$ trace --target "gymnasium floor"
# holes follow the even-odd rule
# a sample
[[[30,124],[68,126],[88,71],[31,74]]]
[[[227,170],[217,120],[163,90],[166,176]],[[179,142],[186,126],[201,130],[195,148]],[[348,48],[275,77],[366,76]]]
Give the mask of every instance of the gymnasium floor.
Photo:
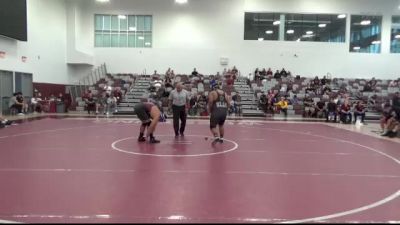
[[[158,126],[156,135],[162,142],[158,145],[138,144],[136,140],[140,123],[134,118],[100,118],[76,116],[45,116],[22,120],[16,125],[0,130],[0,222],[47,223],[140,222],[163,223],[243,222],[266,223],[333,222],[391,222],[400,223],[400,144],[398,139],[386,139],[371,131],[378,128],[376,123],[363,126],[328,124],[317,122],[264,121],[257,120],[245,121],[227,121],[225,143],[213,145],[205,137],[210,136],[208,120],[188,120],[186,137],[174,139],[171,120]]]

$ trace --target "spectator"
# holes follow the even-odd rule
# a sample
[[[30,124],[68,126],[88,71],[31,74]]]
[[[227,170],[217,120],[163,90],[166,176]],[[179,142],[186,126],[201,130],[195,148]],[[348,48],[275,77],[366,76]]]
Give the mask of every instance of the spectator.
[[[314,87],[317,88],[320,86],[320,81],[318,77],[319,76],[316,76],[313,81]]]
[[[341,105],[340,114],[340,118],[341,122],[345,124],[353,122],[352,121],[351,106],[348,100],[347,100]]]
[[[283,77],[287,77],[288,74],[284,68],[283,67],[280,73],[280,76]]]
[[[238,72],[238,70],[235,65],[232,70],[233,75],[234,74],[237,74]]]
[[[193,76],[198,76],[199,73],[197,71],[195,67],[193,71],[191,74]]]
[[[21,92],[16,92],[18,93],[14,93],[13,97],[10,98],[10,100],[9,105],[10,109],[16,109],[19,116],[20,115],[24,115],[23,111],[25,107],[24,100]]]
[[[32,97],[31,102],[32,110],[35,114],[37,112],[41,113],[43,109],[43,107],[41,103],[39,103],[43,100],[41,98],[41,94],[40,92],[36,92],[34,97]]]
[[[316,103],[315,108],[314,114],[313,116],[317,118],[326,118],[326,115],[325,102],[324,102],[321,100]]]
[[[284,99],[286,98],[282,96],[279,102],[275,104],[277,105],[275,106],[277,106],[279,110],[283,111],[285,117],[287,117],[288,103],[286,99]]]
[[[117,107],[117,99],[116,97],[111,95],[107,93],[106,94],[106,115],[109,115],[111,111],[111,109],[113,109],[115,114],[116,113],[118,112]]]
[[[267,97],[263,91],[261,95],[260,94],[259,103],[259,107],[265,114],[267,111]]]
[[[266,71],[266,75],[269,77],[272,77],[273,76],[273,72],[271,68],[269,68],[267,72]]]
[[[391,102],[387,100],[386,102],[382,104],[381,109],[382,111],[382,115],[380,121],[381,132],[382,134],[386,133],[386,125],[391,117],[392,117],[393,113],[392,108],[390,103]]]
[[[115,88],[114,92],[114,96],[116,99],[116,104],[119,105],[122,100],[123,96],[123,94],[120,88],[121,87],[116,87],[118,88]]]
[[[281,74],[280,74],[279,70],[276,70],[276,71],[274,75],[275,80],[276,79],[280,79],[281,78]]]
[[[232,95],[232,100],[234,103],[233,108],[234,106],[234,111],[235,115],[241,115],[241,109],[240,111],[241,105],[241,97],[239,93],[236,93],[233,97]]]
[[[331,98],[330,102],[327,105],[326,122],[330,121],[332,118],[333,117],[334,119],[335,124],[337,120],[337,113],[338,109],[336,108],[338,108],[334,98]]]
[[[291,104],[294,105],[298,105],[299,104],[299,100],[297,96],[298,95],[294,95],[291,101]]]
[[[96,107],[96,100],[93,96],[92,92],[90,90],[87,92],[87,96],[84,97],[86,98],[84,98],[86,110],[88,111],[88,113],[89,115],[91,111],[95,111]]]
[[[259,72],[256,72],[255,74],[254,81],[257,82],[261,81],[261,76]]]
[[[375,89],[377,82],[374,77],[372,79],[365,84],[363,91],[366,92],[373,92]]]
[[[396,137],[399,129],[399,122],[396,118],[396,115],[394,111],[392,110],[387,119],[386,126],[385,124],[386,130],[386,132],[380,136],[386,136],[391,138]]]
[[[356,123],[357,121],[357,117],[360,116],[361,116],[361,123],[365,124],[366,108],[364,104],[362,104],[362,101],[358,101],[355,106],[354,109],[354,122],[352,123]]]
[[[200,93],[198,94],[197,105],[197,111],[200,116],[208,116],[207,109],[207,95],[206,97],[204,93]]]
[[[192,95],[189,102],[189,107],[190,105],[189,111],[189,115],[193,116],[197,115],[197,97],[196,95]]]
[[[392,109],[396,114],[396,119],[400,121],[400,92],[396,92],[392,99],[391,104],[392,105]]]

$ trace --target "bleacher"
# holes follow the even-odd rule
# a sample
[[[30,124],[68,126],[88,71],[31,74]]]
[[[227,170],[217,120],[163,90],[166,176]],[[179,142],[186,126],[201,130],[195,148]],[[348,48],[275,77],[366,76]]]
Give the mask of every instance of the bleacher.
[[[144,99],[146,99],[150,96],[149,88],[158,82],[161,82],[162,76],[158,77],[153,77],[149,75],[115,74],[114,75],[109,74],[99,80],[94,85],[86,87],[95,95],[102,92],[105,87],[109,86],[113,88],[121,88],[124,97],[118,107],[118,114],[133,114],[133,106]],[[241,116],[246,117],[265,117],[264,113],[258,106],[258,101],[262,92],[266,93],[270,90],[279,91],[280,88],[288,85],[290,81],[286,78],[278,79],[271,78],[256,82],[250,82],[247,78],[239,77],[235,80],[233,85],[227,85],[224,78],[219,77],[219,81],[223,82],[223,90],[230,95],[234,95],[239,94],[241,98],[240,106]],[[389,87],[389,80],[377,80],[377,83],[375,92],[362,92],[362,100],[367,102],[372,95],[376,95],[376,104],[368,106],[367,119],[378,119],[380,116],[379,108],[385,99],[391,98],[395,92],[400,91],[398,87]],[[306,89],[309,83],[313,81],[313,78],[307,78],[303,77],[299,79],[292,79],[292,88],[293,92],[288,93],[291,100],[295,94],[299,101],[299,105],[289,105],[288,112],[288,116],[301,116],[304,112],[303,101],[306,95]],[[346,88],[349,94],[350,100],[354,102],[361,97],[357,93],[363,90],[367,80],[363,79],[352,79],[336,78],[331,80],[330,86],[333,92],[338,92],[340,88]],[[203,93],[207,96],[210,89],[210,80],[215,76],[202,76],[202,82],[198,82],[198,78],[192,78],[187,75],[176,75],[172,83],[183,82],[184,88],[193,95],[197,95],[199,92]],[[330,99],[328,95],[311,95],[315,103],[321,100],[326,102]],[[84,111],[84,102],[80,96],[75,99],[77,104],[76,111]],[[168,99],[161,99],[163,107],[168,107]]]

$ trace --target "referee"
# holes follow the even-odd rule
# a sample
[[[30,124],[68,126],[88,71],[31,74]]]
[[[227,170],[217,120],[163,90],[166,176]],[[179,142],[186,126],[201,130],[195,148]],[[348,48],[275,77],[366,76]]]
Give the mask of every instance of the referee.
[[[173,116],[173,120],[175,135],[175,137],[178,137],[179,135],[184,136],[185,126],[186,126],[187,112],[188,107],[190,98],[189,94],[190,93],[185,90],[183,90],[183,86],[182,83],[177,83],[175,89],[170,93],[169,98],[169,105],[170,109],[172,106]],[[179,120],[181,120],[180,128],[179,126]]]

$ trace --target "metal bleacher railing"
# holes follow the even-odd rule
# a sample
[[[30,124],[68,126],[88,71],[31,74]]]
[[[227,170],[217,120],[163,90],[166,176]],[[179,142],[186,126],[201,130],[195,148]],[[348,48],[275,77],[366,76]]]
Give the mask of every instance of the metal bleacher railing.
[[[107,68],[105,63],[99,66],[91,71],[89,74],[84,77],[80,79],[74,84],[68,86],[67,89],[68,89],[71,96],[72,102],[72,104],[76,104],[76,100],[79,96],[80,98],[84,92],[84,91],[89,89],[89,87],[94,85],[99,81],[107,76]]]

